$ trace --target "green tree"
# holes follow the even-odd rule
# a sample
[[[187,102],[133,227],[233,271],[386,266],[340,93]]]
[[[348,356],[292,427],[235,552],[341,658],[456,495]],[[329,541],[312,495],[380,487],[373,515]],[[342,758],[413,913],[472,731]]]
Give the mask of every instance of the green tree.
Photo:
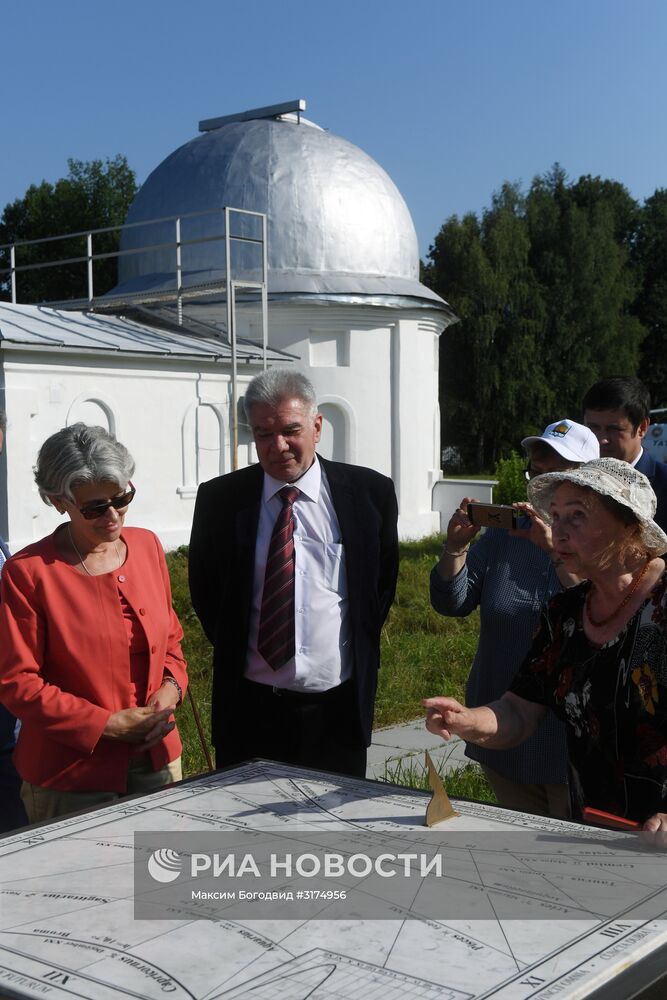
[[[527,465],[526,456],[515,451],[511,451],[507,457],[499,460],[494,471],[494,478],[498,481],[493,490],[493,499],[495,503],[510,504],[527,499],[527,484],[524,473]]]
[[[547,422],[566,416],[578,418],[584,393],[601,375],[636,372],[645,328],[632,310],[641,272],[636,253],[641,215],[639,207],[621,183],[588,176],[570,184],[564,171],[557,163],[549,172],[534,179],[525,197],[517,186],[505,183],[480,218],[472,214],[447,220],[430,249],[423,280],[449,301],[462,322],[448,329],[440,340],[440,393],[443,444],[458,447],[468,470],[490,469],[526,435],[540,431]]]
[[[136,178],[125,157],[118,154],[114,159],[88,161],[68,160],[68,175],[52,185],[46,181],[30,186],[23,197],[6,205],[0,219],[0,245],[119,225],[124,222],[129,207],[137,191]],[[87,269],[85,262],[26,271],[17,273],[17,294],[19,302],[28,303],[86,298],[87,293]],[[86,254],[86,237],[77,237],[41,244],[16,248],[16,266],[40,263],[71,257],[80,257]],[[115,285],[117,272],[116,259],[94,262],[94,287],[96,296],[103,294]],[[95,236],[93,244],[94,253],[111,253],[118,248],[120,234],[116,231]],[[9,277],[4,274],[0,294],[5,300],[10,297]],[[1,251],[2,268],[9,268],[9,251]]]
[[[646,200],[642,209],[635,251],[638,268],[641,274],[641,286],[635,305],[636,315],[647,331],[647,335],[642,345],[639,376],[649,388],[654,406],[667,406],[667,189],[659,189]]]
[[[469,214],[460,219],[454,215],[443,225],[430,251],[424,274],[425,281],[451,303],[461,322],[448,328],[440,340],[439,387],[442,428],[441,438],[443,445],[452,444],[461,449],[464,467],[478,466],[478,451],[484,451],[484,430],[478,417],[480,409],[488,406],[487,369],[483,359],[490,346],[492,331],[489,324],[487,302],[489,298],[492,280],[489,266],[482,248],[480,223],[474,214]]]
[[[636,272],[631,257],[639,216],[639,207],[621,184],[587,176],[569,185],[561,168],[557,164],[549,173],[534,180],[526,200],[526,216],[531,246],[530,264],[542,290],[546,320],[542,336],[541,357],[551,389],[547,399],[549,419],[580,414],[581,398],[589,386],[601,376],[617,373],[634,374],[638,366],[640,345],[646,331],[631,311],[637,288]]]
[[[528,265],[528,245],[523,218],[523,199],[516,185],[505,184],[480,220],[472,213],[459,220],[455,215],[445,223],[431,248],[423,278],[450,302],[462,321],[442,335],[440,351],[440,389],[443,443],[459,446],[466,468],[493,468],[499,455],[517,445],[517,411],[522,411],[530,423],[531,414],[538,406],[544,387],[534,348],[534,339],[542,325],[540,294]]]

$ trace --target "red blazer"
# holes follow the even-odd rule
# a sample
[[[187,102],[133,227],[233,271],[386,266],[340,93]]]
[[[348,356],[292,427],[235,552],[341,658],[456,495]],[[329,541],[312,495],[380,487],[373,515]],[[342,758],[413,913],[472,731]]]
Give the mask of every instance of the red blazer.
[[[161,686],[165,673],[174,677],[185,692],[187,681],[186,666],[180,645],[183,633],[171,603],[170,581],[161,545],[155,534],[140,528],[125,528],[122,536],[127,546],[127,560],[118,570],[97,576],[86,576],[60,558],[52,535],[23,549],[4,564],[0,586],[0,701],[23,722],[13,760],[21,777],[32,784],[72,791],[125,791],[128,763],[135,745],[100,738],[111,713],[130,706],[130,665],[127,634],[117,590],[121,590],[145,630],[149,650],[147,699]],[[176,729],[149,752],[155,770],[180,756],[182,745]]]

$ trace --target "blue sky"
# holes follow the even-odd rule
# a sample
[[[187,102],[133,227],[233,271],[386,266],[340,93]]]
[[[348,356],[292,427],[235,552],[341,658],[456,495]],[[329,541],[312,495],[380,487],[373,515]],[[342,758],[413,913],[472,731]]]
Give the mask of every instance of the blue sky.
[[[198,120],[299,97],[307,98],[307,117],[362,147],[384,167],[400,189],[412,213],[423,255],[447,216],[483,209],[504,179],[527,183],[558,160],[573,179],[587,172],[622,181],[639,200],[667,184],[666,80],[667,5],[661,0],[561,0],[548,4],[539,0],[404,0],[338,0],[334,3],[254,0],[117,0],[106,5],[85,0],[23,0],[2,6],[3,107],[0,170],[0,208],[23,193],[29,184],[64,176],[68,156],[85,160],[125,154],[141,182],[170,151],[197,134]]]

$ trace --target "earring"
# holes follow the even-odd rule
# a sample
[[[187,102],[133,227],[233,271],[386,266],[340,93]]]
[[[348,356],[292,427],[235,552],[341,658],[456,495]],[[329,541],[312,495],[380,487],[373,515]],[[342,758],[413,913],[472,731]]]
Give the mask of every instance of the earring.
[[[61,515],[62,515],[66,512],[64,507],[58,497],[50,496],[49,498],[54,509]]]

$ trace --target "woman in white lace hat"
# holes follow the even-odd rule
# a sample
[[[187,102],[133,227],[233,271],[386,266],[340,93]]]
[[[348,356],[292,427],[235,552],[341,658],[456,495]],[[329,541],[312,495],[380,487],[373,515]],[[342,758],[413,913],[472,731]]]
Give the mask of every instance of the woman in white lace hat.
[[[465,708],[452,698],[427,698],[427,728],[447,739],[454,733],[473,743],[498,748],[517,746],[533,733],[549,708],[567,726],[570,795],[573,818],[581,818],[586,806],[639,822],[645,830],[667,832],[667,576],[663,554],[667,552],[667,535],[653,520],[657,502],[647,478],[627,463],[606,457],[585,464],[577,469],[551,473],[532,479],[528,490],[531,503],[551,523],[554,549],[565,565],[584,582],[556,595],[545,608],[542,624],[529,653],[510,688],[499,700],[478,708]]]

